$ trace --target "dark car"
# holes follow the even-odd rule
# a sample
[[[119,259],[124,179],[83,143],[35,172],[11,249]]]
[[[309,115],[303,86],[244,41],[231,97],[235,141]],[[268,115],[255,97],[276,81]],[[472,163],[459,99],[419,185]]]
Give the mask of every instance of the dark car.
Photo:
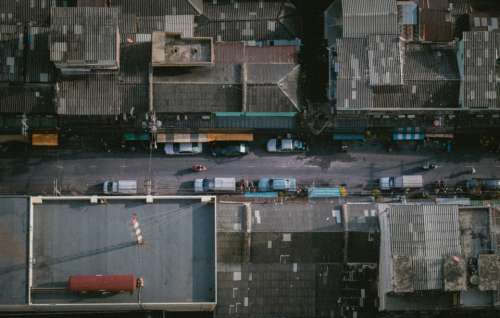
[[[500,190],[500,180],[498,179],[470,179],[465,182],[465,186],[467,190],[472,191],[480,189],[480,190],[491,191],[496,191]]]
[[[212,146],[211,151],[212,156],[217,157],[236,157],[246,155],[248,152],[248,146],[244,143],[217,143]]]

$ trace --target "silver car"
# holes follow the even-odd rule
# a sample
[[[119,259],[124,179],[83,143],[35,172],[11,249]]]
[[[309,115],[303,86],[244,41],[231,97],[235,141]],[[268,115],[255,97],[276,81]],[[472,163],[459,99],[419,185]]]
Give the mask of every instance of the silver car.
[[[287,138],[283,139],[277,138],[272,138],[267,143],[267,151],[270,152],[292,153],[295,152],[306,152],[307,148],[306,144],[302,141],[297,139]]]
[[[199,143],[166,143],[164,147],[164,150],[165,154],[170,155],[193,155],[202,153],[202,143],[197,142]]]

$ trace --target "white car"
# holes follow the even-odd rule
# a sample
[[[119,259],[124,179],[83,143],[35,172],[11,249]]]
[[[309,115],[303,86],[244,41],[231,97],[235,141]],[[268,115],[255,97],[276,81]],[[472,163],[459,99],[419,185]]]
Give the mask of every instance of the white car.
[[[287,138],[283,139],[277,138],[272,138],[274,139],[270,139],[267,143],[267,151],[270,152],[304,152],[308,149],[306,145],[303,141],[295,139]]]
[[[193,155],[202,153],[202,143],[197,142],[199,143],[166,143],[164,147],[164,150],[165,154],[170,155]]]

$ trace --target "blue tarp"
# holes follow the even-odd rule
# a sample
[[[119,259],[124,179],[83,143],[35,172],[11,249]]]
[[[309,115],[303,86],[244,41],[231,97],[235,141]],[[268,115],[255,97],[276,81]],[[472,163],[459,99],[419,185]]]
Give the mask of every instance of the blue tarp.
[[[341,197],[341,193],[340,188],[337,187],[333,188],[324,188],[310,187],[312,188],[308,188],[308,197],[311,198],[332,198]]]
[[[335,134],[334,133],[333,138],[335,141],[360,141],[364,142],[365,140],[365,136],[361,134]]]
[[[276,198],[278,197],[278,193],[276,192],[245,192],[244,195],[247,198]]]

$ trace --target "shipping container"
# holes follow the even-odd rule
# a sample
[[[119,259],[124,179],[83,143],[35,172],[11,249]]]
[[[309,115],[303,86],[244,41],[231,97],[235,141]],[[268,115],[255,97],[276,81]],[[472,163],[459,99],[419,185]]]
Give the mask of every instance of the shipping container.
[[[126,275],[80,275],[70,276],[68,282],[68,288],[71,292],[78,293],[121,293],[125,292],[134,293],[137,285],[136,277],[132,274]]]

